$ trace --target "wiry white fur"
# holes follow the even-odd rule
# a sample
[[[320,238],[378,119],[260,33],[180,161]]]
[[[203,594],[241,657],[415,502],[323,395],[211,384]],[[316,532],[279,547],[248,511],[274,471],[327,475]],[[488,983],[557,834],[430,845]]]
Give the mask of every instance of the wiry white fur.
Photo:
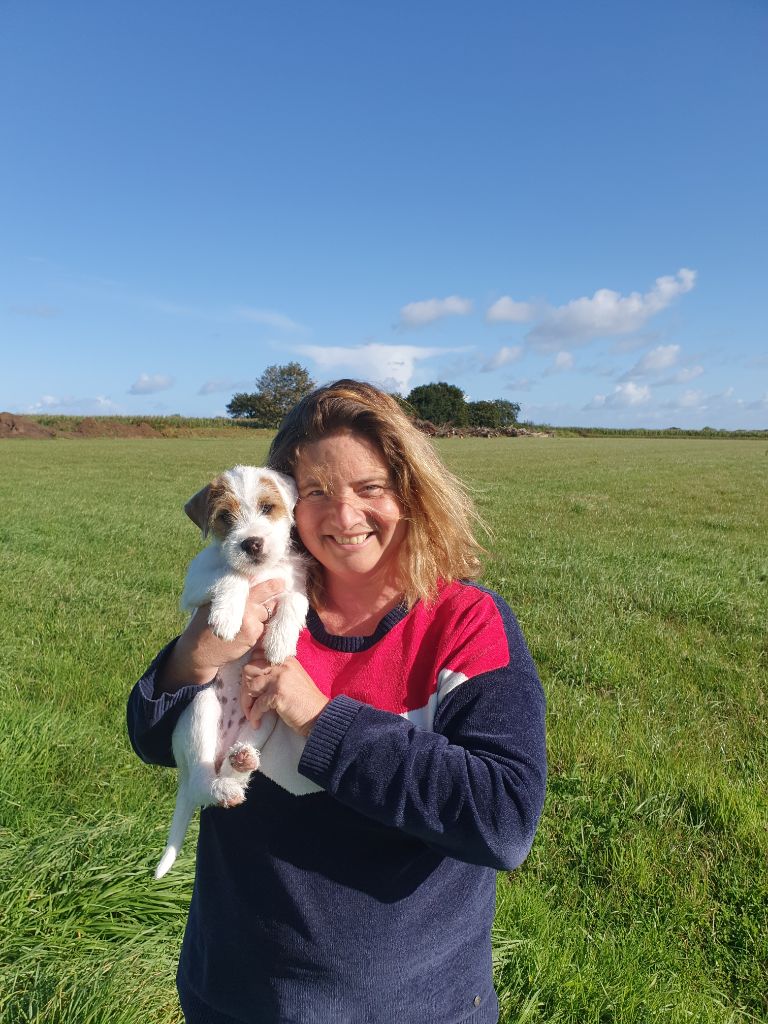
[[[216,635],[231,641],[240,629],[250,587],[271,578],[283,579],[286,583],[265,631],[262,644],[266,659],[277,664],[296,653],[298,637],[309,607],[305,593],[306,569],[303,557],[291,549],[291,530],[297,493],[293,479],[274,471],[238,465],[220,477],[232,491],[241,511],[222,539],[217,538],[190,563],[181,600],[182,609],[192,610],[211,601],[210,624]],[[212,686],[202,688],[182,714],[173,732],[172,747],[178,770],[178,793],[167,844],[154,875],[160,879],[173,865],[196,807],[214,806],[230,807],[242,803],[251,773],[259,767],[261,750],[278,723],[275,712],[265,713],[257,730],[246,721],[240,706],[241,673],[250,656],[250,652],[240,660],[221,667]],[[265,499],[264,485],[267,480],[279,488],[289,515],[273,519],[259,510]],[[186,511],[207,534],[207,514],[193,513],[189,510],[194,501],[202,509],[208,489],[189,501]],[[263,545],[257,561],[241,545],[250,538],[259,538]]]

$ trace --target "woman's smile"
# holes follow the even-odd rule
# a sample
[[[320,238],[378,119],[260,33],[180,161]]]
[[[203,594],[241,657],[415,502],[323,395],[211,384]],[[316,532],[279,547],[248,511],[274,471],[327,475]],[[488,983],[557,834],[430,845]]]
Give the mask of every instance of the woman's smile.
[[[351,583],[354,577],[374,573],[390,583],[397,578],[398,556],[407,531],[402,506],[391,484],[388,465],[377,447],[363,436],[346,432],[333,435],[306,446],[299,457],[295,470],[299,496],[295,511],[297,528],[303,544],[324,568],[327,575],[344,577]]]

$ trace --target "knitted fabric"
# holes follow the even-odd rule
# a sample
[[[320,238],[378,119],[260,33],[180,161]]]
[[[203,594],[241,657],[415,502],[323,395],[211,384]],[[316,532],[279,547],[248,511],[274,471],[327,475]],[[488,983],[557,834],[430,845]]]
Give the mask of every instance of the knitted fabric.
[[[202,812],[194,888],[177,981],[188,1024],[452,1024],[495,1024],[499,1011],[492,985],[490,931],[495,911],[495,871],[519,867],[530,849],[543,800],[545,779],[544,702],[537,674],[514,616],[500,597],[473,584],[455,583],[444,586],[436,603],[391,611],[371,638],[329,636],[314,612],[301,636],[297,658],[330,701],[313,729],[295,766],[314,791],[298,795],[259,772],[252,777],[246,803],[233,809],[207,808]],[[150,762],[172,765],[171,734],[180,713],[199,689],[190,685],[172,695],[156,693],[154,682],[170,644],[133,688],[128,707],[129,734],[138,755]]]

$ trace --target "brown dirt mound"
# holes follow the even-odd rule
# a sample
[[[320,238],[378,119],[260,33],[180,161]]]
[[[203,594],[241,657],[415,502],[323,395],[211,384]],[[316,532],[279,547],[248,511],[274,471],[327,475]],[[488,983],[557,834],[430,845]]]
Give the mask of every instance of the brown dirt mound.
[[[0,438],[50,438],[55,436],[55,432],[38,424],[27,417],[3,411],[0,415]]]
[[[124,437],[128,438],[143,437],[158,437],[163,435],[156,429],[146,422],[135,424],[121,422],[107,418],[85,417],[71,433],[70,436],[79,437]]]

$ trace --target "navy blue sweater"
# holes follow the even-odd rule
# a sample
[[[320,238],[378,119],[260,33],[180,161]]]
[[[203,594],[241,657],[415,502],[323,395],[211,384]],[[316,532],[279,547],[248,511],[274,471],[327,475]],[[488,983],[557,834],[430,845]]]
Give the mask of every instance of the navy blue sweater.
[[[545,780],[544,701],[537,674],[514,616],[500,597],[473,584],[453,583],[444,588],[436,604],[390,611],[372,637],[330,637],[312,611],[297,656],[321,690],[331,697],[290,772],[255,773],[244,804],[232,809],[208,808],[202,812],[194,892],[176,980],[188,1024],[495,1024],[499,1009],[492,985],[490,931],[495,911],[495,870],[517,868],[530,849],[543,801]],[[156,693],[155,676],[170,647],[161,653],[132,690],[128,708],[129,733],[136,752],[148,762],[172,765],[171,736],[177,718],[199,689],[191,685],[172,695]]]

